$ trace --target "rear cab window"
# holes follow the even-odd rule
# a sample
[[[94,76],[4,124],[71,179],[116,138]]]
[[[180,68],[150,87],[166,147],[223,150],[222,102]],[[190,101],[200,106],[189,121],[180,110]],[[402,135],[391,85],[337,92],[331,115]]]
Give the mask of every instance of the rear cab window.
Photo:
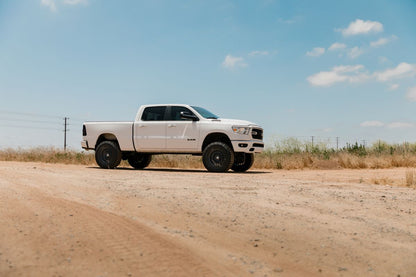
[[[153,106],[151,107],[146,107],[143,112],[141,119],[143,121],[163,121],[165,120],[165,116],[166,106]]]

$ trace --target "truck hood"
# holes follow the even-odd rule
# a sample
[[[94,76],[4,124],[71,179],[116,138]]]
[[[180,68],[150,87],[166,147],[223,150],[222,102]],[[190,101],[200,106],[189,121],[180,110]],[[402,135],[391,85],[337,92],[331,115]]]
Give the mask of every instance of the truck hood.
[[[231,119],[220,118],[218,119],[212,119],[213,122],[217,122],[225,124],[233,125],[246,126],[260,126],[252,122],[243,120]]]

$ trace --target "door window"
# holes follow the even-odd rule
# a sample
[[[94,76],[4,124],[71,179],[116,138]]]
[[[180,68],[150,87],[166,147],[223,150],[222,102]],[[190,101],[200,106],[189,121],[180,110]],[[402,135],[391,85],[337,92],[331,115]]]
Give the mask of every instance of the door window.
[[[165,112],[166,108],[165,106],[155,106],[153,107],[146,107],[143,112],[142,118],[140,118],[144,121],[163,121],[164,119]]]
[[[188,108],[180,106],[172,106],[170,110],[170,115],[169,115],[167,120],[176,121],[192,121],[192,119],[189,119],[181,118],[181,112],[183,112],[186,114],[188,114],[193,115],[193,111],[192,113]]]

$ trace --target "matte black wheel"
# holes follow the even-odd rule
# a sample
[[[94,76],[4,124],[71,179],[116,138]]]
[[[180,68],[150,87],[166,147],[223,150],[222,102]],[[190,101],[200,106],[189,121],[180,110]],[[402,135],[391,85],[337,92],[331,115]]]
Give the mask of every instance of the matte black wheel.
[[[112,169],[116,167],[120,164],[122,156],[122,154],[116,142],[110,141],[104,141],[99,144],[96,149],[95,154],[95,158],[97,163],[101,168],[108,169]]]
[[[234,164],[232,165],[231,169],[236,172],[244,172],[251,168],[254,162],[254,154],[250,153],[238,153],[235,158]]]
[[[128,157],[128,162],[133,168],[138,169],[142,169],[146,167],[150,164],[152,157],[150,154],[138,153],[134,153]]]
[[[225,172],[230,169],[234,162],[234,153],[230,147],[226,144],[221,142],[213,142],[206,147],[203,152],[203,163],[206,169],[211,172]]]

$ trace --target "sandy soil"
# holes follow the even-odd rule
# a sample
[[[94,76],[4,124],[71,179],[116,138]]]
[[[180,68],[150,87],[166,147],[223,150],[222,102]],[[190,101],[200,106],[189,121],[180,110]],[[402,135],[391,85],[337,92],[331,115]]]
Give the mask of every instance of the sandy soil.
[[[139,171],[129,169],[103,170],[94,167],[32,163],[0,162],[0,276],[404,276],[416,276],[416,189],[396,185],[404,184],[406,169],[370,170],[253,171],[245,174],[214,174],[199,170],[150,169]],[[373,183],[385,183],[394,185],[377,185]]]

